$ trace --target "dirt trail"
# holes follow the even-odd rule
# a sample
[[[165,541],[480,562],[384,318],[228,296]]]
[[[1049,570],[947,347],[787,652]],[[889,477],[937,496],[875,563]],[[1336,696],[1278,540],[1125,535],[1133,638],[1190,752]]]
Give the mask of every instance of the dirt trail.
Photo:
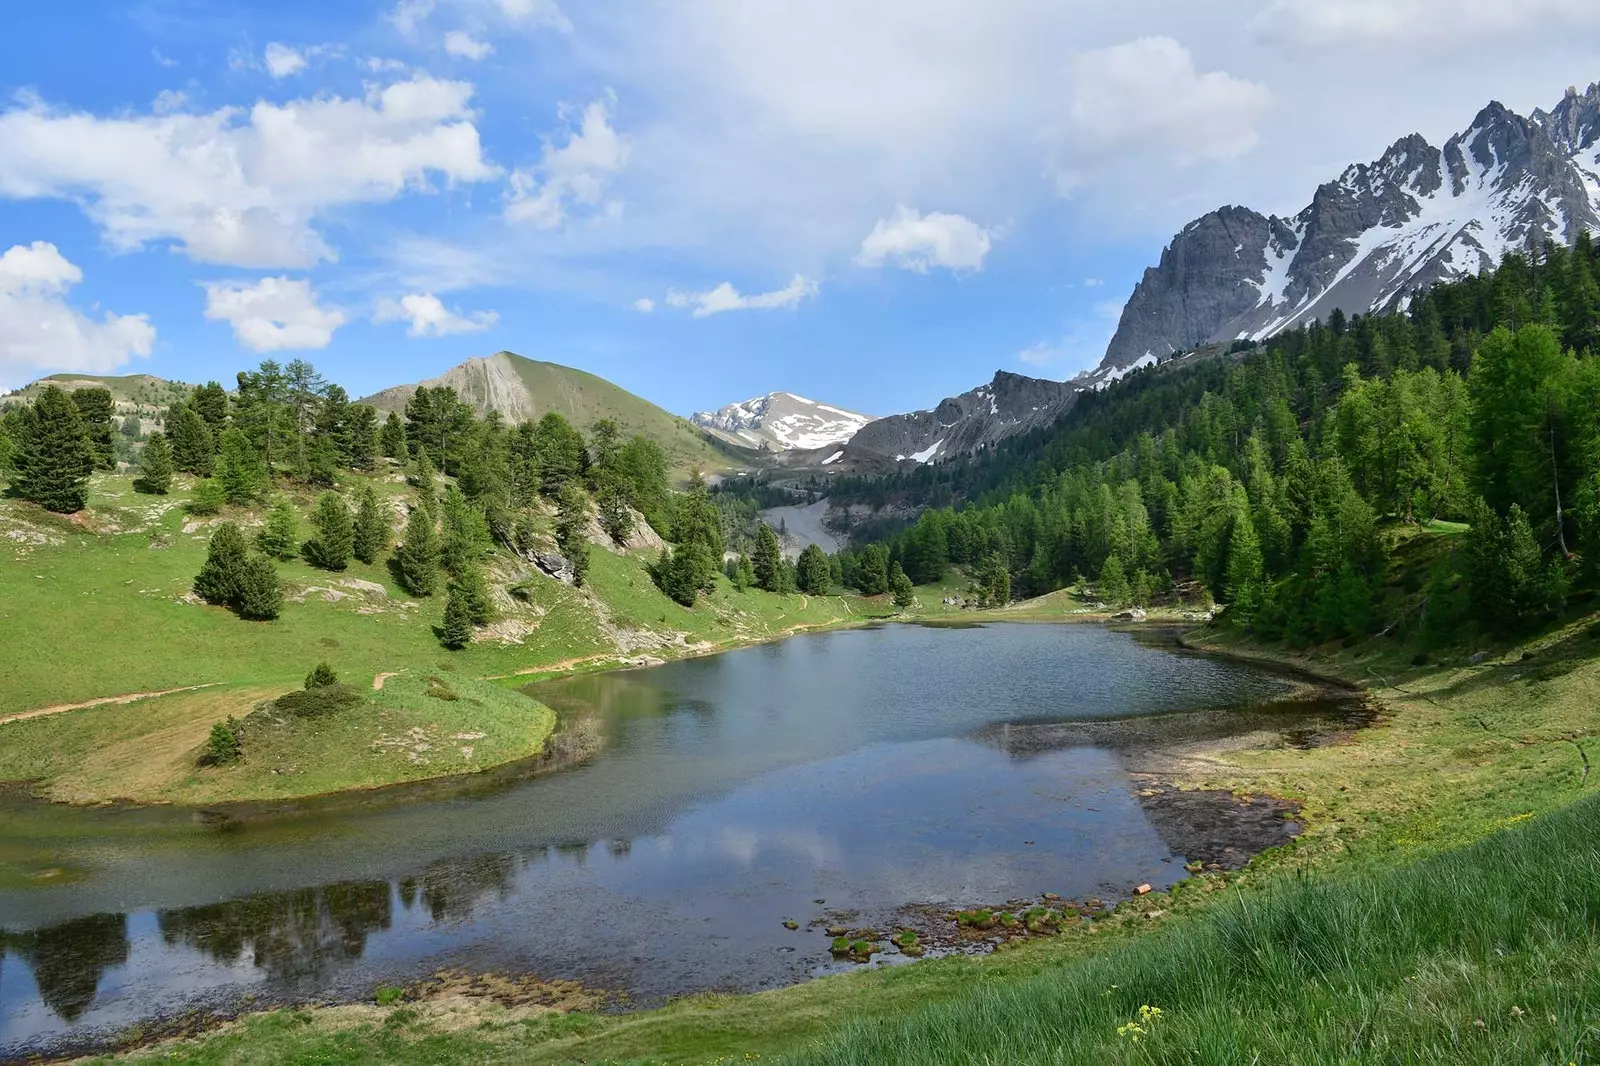
[[[572,669],[579,666],[594,662],[614,660],[624,657],[622,652],[592,655],[585,657],[567,659],[548,664],[518,669],[507,674],[495,675],[485,678],[485,680],[502,680],[506,678],[558,672]]]
[[[398,672],[386,672],[377,674],[373,679],[372,686],[372,690],[382,690],[386,681],[391,678],[398,676]]]
[[[12,722],[49,716],[66,712],[113,704],[125,704],[147,699],[216,687],[221,683],[208,683],[165,690],[144,692],[97,698],[82,702],[56,705],[0,716],[0,726]]]

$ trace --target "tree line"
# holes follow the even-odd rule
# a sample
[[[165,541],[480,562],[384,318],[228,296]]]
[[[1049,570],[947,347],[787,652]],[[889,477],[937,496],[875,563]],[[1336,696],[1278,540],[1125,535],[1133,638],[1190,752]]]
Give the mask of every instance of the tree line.
[[[840,479],[834,501],[889,500],[926,506],[916,522],[842,556],[845,583],[864,590],[881,586],[884,557],[920,584],[942,581],[953,565],[967,569],[985,600],[1037,595],[1089,581],[1107,604],[1141,603],[1182,581],[1197,580],[1232,616],[1266,635],[1304,642],[1371,632],[1391,564],[1386,529],[1440,522],[1468,523],[1461,545],[1431,577],[1423,625],[1441,638],[1470,622],[1500,633],[1535,625],[1560,609],[1571,590],[1600,576],[1600,256],[1587,233],[1570,248],[1549,243],[1536,254],[1507,254],[1498,269],[1412,294],[1403,309],[1378,315],[1330,317],[1216,358],[1134,374],[1110,390],[1084,393],[1076,409],[1056,426],[1002,443],[984,454],[881,479]]]

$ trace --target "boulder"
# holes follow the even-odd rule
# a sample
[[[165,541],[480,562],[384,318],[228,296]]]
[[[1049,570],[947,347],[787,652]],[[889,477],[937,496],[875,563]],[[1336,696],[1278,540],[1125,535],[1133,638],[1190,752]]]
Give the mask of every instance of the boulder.
[[[575,584],[576,574],[572,564],[567,558],[558,553],[534,553],[532,560],[541,572],[567,585]]]

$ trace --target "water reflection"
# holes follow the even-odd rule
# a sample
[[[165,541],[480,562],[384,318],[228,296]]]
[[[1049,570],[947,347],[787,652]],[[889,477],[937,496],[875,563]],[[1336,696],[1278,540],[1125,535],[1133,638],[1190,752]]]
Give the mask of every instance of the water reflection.
[[[41,1000],[59,1017],[69,1022],[75,1021],[92,1005],[101,978],[106,970],[126,963],[130,954],[126,918],[120,914],[102,914],[65,922],[53,927],[34,932],[15,934],[0,933],[0,942],[5,949],[28,965]]]
[[[313,889],[257,895],[205,906],[159,911],[158,924],[162,940],[168,945],[184,944],[220,963],[247,961],[274,979],[291,983],[323,974],[330,963],[361,958],[370,933],[391,928],[392,896],[388,882],[374,881],[336,884]]]
[[[1195,834],[1221,815],[1148,797],[1129,780],[1139,754],[1174,736],[1176,711],[1268,700],[1285,691],[1283,681],[1244,666],[1170,655],[1098,629],[1010,626],[955,633],[904,628],[831,634],[639,672],[578,678],[539,687],[538,694],[606,745],[597,757],[560,772],[383,807],[380,796],[280,819],[240,820],[229,833],[196,832],[192,814],[154,811],[30,811],[29,843],[93,872],[74,884],[27,892],[0,890],[0,910],[9,924],[0,992],[0,1058],[195,1006],[370,995],[373,988],[452,966],[528,973],[626,992],[639,1006],[702,989],[758,990],[836,968],[820,930],[827,911],[850,910],[888,922],[907,903],[987,903],[1043,893],[1112,898],[1141,883],[1170,884],[1190,859],[1226,861],[1239,836]],[[1256,717],[1219,712],[1186,717],[1189,740],[1260,726]],[[1155,715],[1117,726],[1099,719]]]

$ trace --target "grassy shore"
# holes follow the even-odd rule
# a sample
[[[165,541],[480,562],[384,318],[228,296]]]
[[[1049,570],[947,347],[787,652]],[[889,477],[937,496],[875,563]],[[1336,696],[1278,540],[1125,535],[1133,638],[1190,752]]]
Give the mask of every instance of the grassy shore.
[[[437,642],[444,597],[410,598],[384,566],[357,562],[339,574],[316,570],[298,559],[278,564],[288,598],[280,618],[270,623],[247,622],[188,595],[217,521],[237,520],[249,533],[262,519],[260,510],[232,510],[212,520],[185,514],[186,489],[167,497],[137,496],[127,475],[96,475],[88,509],[69,518],[0,497],[0,642],[9,650],[0,673],[0,781],[26,781],[47,798],[72,802],[126,799],[188,803],[301,796],[475,771],[537,753],[550,728],[527,719],[548,712],[505,689],[524,678],[648,657],[672,659],[893,614],[883,598],[779,596],[757,590],[737,591],[726,580],[690,610],[662,595],[647,572],[655,551],[593,548],[588,587],[574,590],[501,550],[486,561],[496,589],[497,618],[464,651],[447,651]],[[293,687],[321,660],[357,687],[392,674],[396,679],[350,712],[284,729],[258,719],[240,766],[204,770],[195,760],[214,722],[245,717]],[[480,679],[501,678],[500,690],[457,703],[407,695],[415,680],[430,675],[472,688]],[[412,492],[395,474],[369,481],[396,506]],[[313,496],[290,496],[301,512],[303,533]],[[344,489],[352,497],[364,483],[354,478]]]

